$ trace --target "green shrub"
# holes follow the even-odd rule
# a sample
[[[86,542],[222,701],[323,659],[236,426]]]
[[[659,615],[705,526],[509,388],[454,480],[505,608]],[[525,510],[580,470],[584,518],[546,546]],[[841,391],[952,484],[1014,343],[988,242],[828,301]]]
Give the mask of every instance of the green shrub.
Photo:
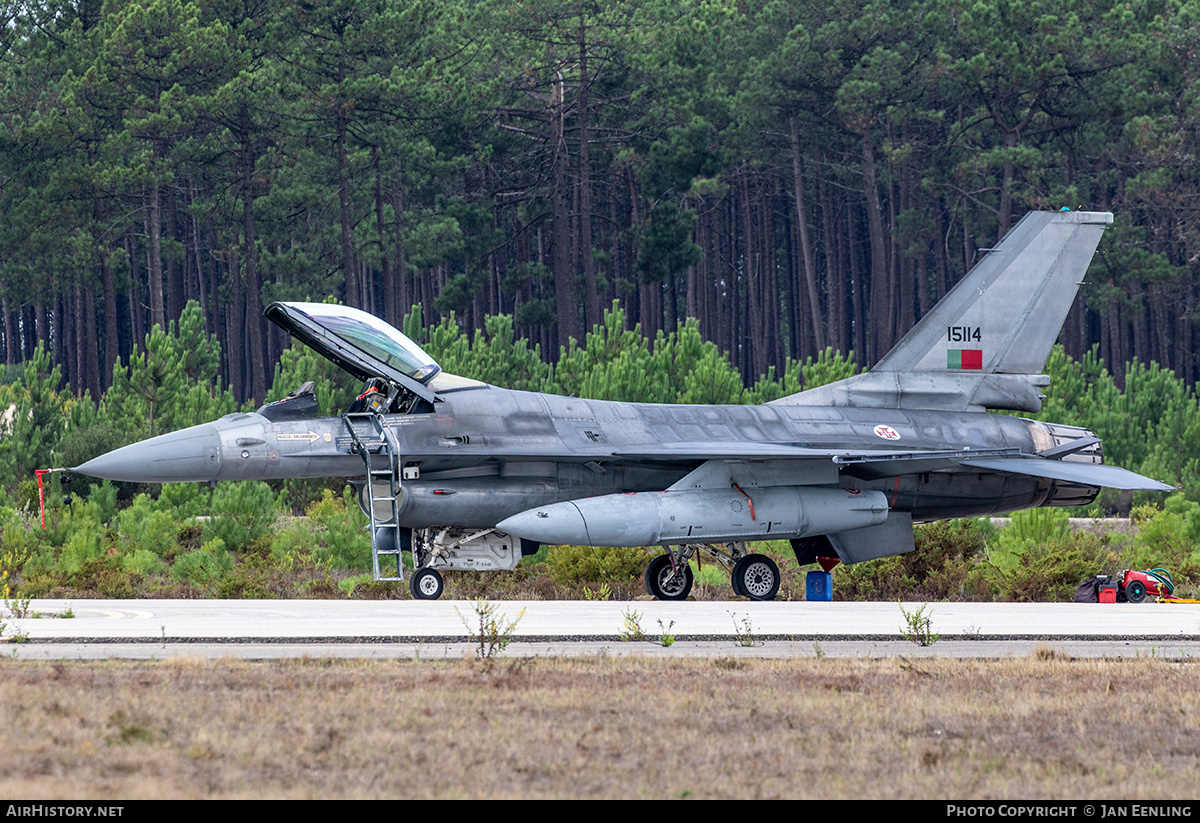
[[[103,553],[103,530],[98,524],[88,521],[83,521],[75,528],[61,550],[56,567],[61,570],[70,573],[78,572],[90,563],[100,558]]]
[[[1047,507],[1022,510],[1012,513],[1009,518],[1009,525],[996,533],[1000,546],[1018,546],[1030,541],[1042,541],[1066,538],[1070,533],[1070,513],[1062,508]]]
[[[1076,532],[1047,538],[1015,537],[1006,538],[1002,531],[996,545],[990,553],[989,561],[974,573],[974,580],[987,587],[994,599],[1005,601],[1068,601],[1072,599],[1079,581],[1100,573],[1112,573],[1118,570],[1114,566],[1115,554],[1108,538],[1085,532]]]
[[[97,516],[101,523],[110,524],[118,514],[118,490],[112,481],[104,480],[99,484],[89,484],[86,497],[87,501],[95,506]]]
[[[841,600],[884,600],[907,599],[931,600],[952,599],[974,599],[981,594],[970,578],[970,572],[983,550],[990,525],[985,519],[962,519],[925,524],[914,530],[915,548],[912,552],[834,569],[834,598]]]
[[[569,589],[579,589],[585,586],[596,589],[605,582],[616,588],[631,592],[641,587],[650,554],[645,548],[608,548],[577,546],[553,546],[549,548],[547,562],[553,580],[558,586]]]
[[[199,549],[188,552],[176,558],[170,573],[176,580],[189,583],[202,590],[213,591],[224,576],[234,569],[234,561],[221,538],[214,538]]]
[[[33,533],[34,526],[30,523],[29,518],[17,513],[12,517],[5,519],[0,536],[4,550],[13,552],[20,556],[27,557],[33,552],[40,542]]]
[[[720,589],[729,586],[729,577],[719,564],[715,562],[709,562],[697,568],[693,562],[693,568],[695,584],[709,586]]]
[[[347,598],[353,598],[359,587],[366,586],[374,582],[372,574],[360,574],[344,578],[337,583],[337,588],[344,593]]]
[[[325,489],[320,500],[312,504],[308,510],[309,521],[318,528],[310,531],[311,553],[316,560],[339,568],[363,571],[372,568],[371,546],[367,519],[353,499],[348,504],[345,498],[350,496],[348,488],[342,499],[336,498],[331,490]]]
[[[214,491],[211,504],[211,517],[205,524],[203,533],[206,540],[219,538],[230,551],[240,551],[265,535],[274,523],[276,515],[275,498],[269,486],[261,481],[224,482]]]
[[[133,504],[117,515],[116,524],[121,546],[130,553],[140,550],[148,550],[160,558],[169,559],[178,552],[178,538],[182,525],[171,513],[161,510],[149,495],[139,494],[134,499]]]
[[[100,597],[114,599],[128,599],[137,597],[144,578],[140,574],[116,567],[106,562],[96,564],[83,575],[78,578],[77,587],[93,591]]]
[[[212,507],[210,490],[198,483],[169,483],[162,485],[156,508],[181,520],[198,517],[207,514]]]
[[[270,545],[270,553],[277,563],[284,567],[289,567],[302,557],[311,557],[312,550],[316,542],[314,535],[314,523],[297,520],[285,520],[284,525],[271,536]]]
[[[166,564],[156,555],[152,551],[145,549],[139,549],[133,552],[121,554],[118,559],[122,567],[127,571],[146,577],[157,576],[165,574],[167,570]]]
[[[216,597],[226,599],[271,599],[281,596],[277,590],[280,585],[280,574],[259,555],[253,554],[243,558],[217,582]]]

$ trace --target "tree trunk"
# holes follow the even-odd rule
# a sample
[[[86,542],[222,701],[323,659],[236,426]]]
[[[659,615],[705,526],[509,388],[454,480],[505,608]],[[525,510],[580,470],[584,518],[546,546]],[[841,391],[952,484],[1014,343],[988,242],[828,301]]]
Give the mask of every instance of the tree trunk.
[[[826,345],[821,313],[814,255],[809,234],[808,221],[804,195],[804,184],[800,151],[800,144],[796,117],[790,119],[793,162],[794,196],[805,282],[809,306],[813,338],[818,352],[824,349]]]
[[[264,400],[266,395],[266,369],[264,353],[261,295],[262,289],[257,267],[256,239],[253,206],[253,174],[256,163],[248,107],[243,105],[240,118],[241,168],[241,194],[243,205],[243,245],[242,258],[245,275],[245,306],[249,355],[248,369],[249,373],[248,388],[252,397],[258,401]]]
[[[580,220],[579,253],[583,270],[585,289],[585,331],[601,321],[599,296],[597,292],[593,252],[590,165],[588,121],[589,113],[586,32],[586,19],[581,7],[579,26],[579,59],[580,81],[579,112],[580,140],[580,194],[579,198]]]
[[[101,394],[100,363],[100,351],[96,343],[98,339],[98,334],[96,312],[97,304],[95,291],[90,288],[86,288],[83,295],[84,311],[84,324],[83,333],[87,342],[85,349],[85,370],[82,376],[93,401],[97,401]]]
[[[357,273],[354,263],[354,256],[349,188],[349,176],[347,146],[348,124],[344,106],[339,104],[336,122],[336,137],[335,150],[337,155],[342,255],[342,268],[345,284],[346,305],[362,308],[362,297],[358,289]],[[344,58],[339,57],[338,81],[339,87],[344,83],[345,73]]]
[[[397,174],[392,193],[392,201],[394,217],[394,237],[393,268],[396,285],[396,305],[394,310],[398,320],[408,313],[414,301],[410,278],[407,269],[403,237],[404,217],[403,183],[401,175]]]
[[[861,137],[862,172],[871,254],[870,266],[871,278],[870,291],[871,337],[868,363],[874,364],[892,347],[894,333],[892,318],[894,313],[889,285],[886,247],[881,204],[878,191],[873,144],[869,130],[864,126]]]
[[[161,248],[161,223],[160,194],[158,185],[152,185],[150,189],[150,198],[147,231],[150,241],[148,268],[148,291],[150,303],[150,321],[152,326],[157,325],[165,329],[165,315],[163,295],[163,282]]]
[[[552,214],[552,255],[554,274],[557,329],[557,346],[566,346],[570,338],[581,339],[578,318],[578,309],[574,293],[574,272],[571,267],[570,244],[570,223],[567,199],[567,166],[568,158],[564,127],[564,91],[562,77],[559,73],[554,82],[550,108],[553,173]]]

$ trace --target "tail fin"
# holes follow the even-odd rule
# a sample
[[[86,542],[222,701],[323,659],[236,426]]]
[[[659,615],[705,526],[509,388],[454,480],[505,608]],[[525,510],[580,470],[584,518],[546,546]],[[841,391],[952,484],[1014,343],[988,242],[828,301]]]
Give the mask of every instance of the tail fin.
[[[783,404],[855,406],[974,411],[990,408],[1035,412],[1040,408],[1040,388],[1048,383],[1042,372],[1105,227],[1113,223],[1111,213],[1073,212],[1029,212],[912,330],[867,373],[774,401]]]

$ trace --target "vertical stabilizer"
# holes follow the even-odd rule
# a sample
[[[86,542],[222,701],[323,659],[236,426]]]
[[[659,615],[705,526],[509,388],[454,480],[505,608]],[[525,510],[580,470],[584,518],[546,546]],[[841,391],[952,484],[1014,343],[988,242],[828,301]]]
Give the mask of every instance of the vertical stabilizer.
[[[1105,227],[1112,223],[1112,214],[1085,212],[1032,212],[1026,215],[871,371],[949,371],[978,370],[986,373],[1041,374],[1052,345],[1056,340]]]
[[[1047,384],[1042,372],[1104,230],[1113,220],[1111,213],[1079,212],[1029,212],[912,330],[867,373],[776,401],[782,404],[890,407],[965,411],[991,408],[1036,411],[1041,407],[1039,387]]]

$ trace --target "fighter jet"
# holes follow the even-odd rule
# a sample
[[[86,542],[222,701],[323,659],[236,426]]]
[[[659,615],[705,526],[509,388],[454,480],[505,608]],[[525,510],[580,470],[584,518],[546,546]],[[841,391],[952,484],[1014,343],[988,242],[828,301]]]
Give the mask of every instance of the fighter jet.
[[[772,559],[747,548],[754,541],[789,540],[799,563],[858,563],[914,550],[913,523],[1042,507],[1089,504],[1102,488],[1169,491],[1173,487],[1105,463],[1100,438],[1086,429],[988,413],[987,409],[1036,412],[1041,406],[1044,365],[1111,214],[1063,211],[1028,213],[873,369],[854,377],[757,406],[664,405],[603,401],[510,390],[442,372],[432,357],[399,331],[360,310],[328,304],[277,302],[265,308],[266,317],[364,383],[361,395],[341,417],[319,418],[310,383],[279,402],[117,449],[73,470],[83,474],[122,481],[165,482],[344,477],[354,484],[369,520],[376,579],[403,580],[402,554],[412,554],[412,596],[429,600],[442,595],[444,570],[511,570],[543,544],[665,548],[646,568],[646,590],[659,599],[684,599],[693,585],[689,558],[703,551],[729,569],[734,592],[762,601],[776,597],[781,575]]]

